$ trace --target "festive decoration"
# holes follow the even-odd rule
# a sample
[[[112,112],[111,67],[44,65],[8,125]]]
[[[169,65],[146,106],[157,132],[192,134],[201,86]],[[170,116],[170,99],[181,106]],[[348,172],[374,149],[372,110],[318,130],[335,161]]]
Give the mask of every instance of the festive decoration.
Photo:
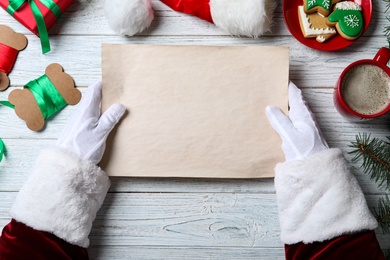
[[[340,1],[341,0],[304,0],[304,9],[306,13],[312,13],[316,12],[320,13],[324,16],[328,16],[330,14],[333,4],[334,4]]]
[[[23,90],[17,89],[12,91],[9,96],[9,102],[5,101],[1,101],[0,103],[15,109],[16,114],[22,119],[26,121],[28,128],[35,131],[41,130],[43,128],[45,120],[49,118],[59,111],[68,104],[75,105],[81,100],[81,92],[75,88],[73,80],[68,74],[64,73],[62,67],[58,64],[51,64],[46,68],[45,75],[29,82],[25,85]]]
[[[327,19],[328,18],[317,12],[308,14],[304,12],[304,6],[298,6],[298,15],[300,23],[301,30],[305,38],[315,38],[318,42],[322,43],[326,41],[335,35],[336,35],[336,29],[333,27],[326,24]]]
[[[366,175],[367,173],[372,180],[373,180],[381,186],[385,187],[388,192],[390,191],[390,143],[376,138],[371,138],[371,136],[366,134],[360,134],[356,136],[356,141],[352,142],[351,147],[355,149],[349,152],[354,155],[353,162],[361,161],[361,167]],[[384,233],[390,233],[390,201],[388,196],[380,199],[378,203],[378,210],[375,210],[375,216]],[[386,138],[390,141],[390,135]]]
[[[51,50],[49,40],[48,31],[56,20],[58,19],[73,0],[0,0],[0,6],[6,10],[12,16],[19,21],[26,27],[41,38],[42,53],[46,53]]]
[[[305,38],[315,38],[318,42],[322,43],[326,41],[330,38],[336,35],[336,30],[341,37],[348,40],[355,40],[362,34],[363,30],[364,20],[363,21],[362,7],[357,3],[348,1],[338,2],[341,0],[304,0],[304,5],[298,7],[298,14],[300,26],[303,34]]]
[[[164,3],[176,11],[196,16],[202,19],[215,24],[229,33],[233,35],[238,35],[256,37],[261,35],[270,30],[272,22],[272,15],[277,3],[271,0],[258,0],[236,1],[216,0],[160,0]],[[132,1],[112,0],[105,0],[105,13],[109,24],[114,31],[119,34],[131,36],[148,28],[153,20],[153,12],[151,4],[151,0],[136,0]]]
[[[353,40],[360,36],[363,31],[363,22],[362,9],[360,5],[356,3],[352,2],[341,2],[335,5],[335,11],[330,14],[328,18],[328,24],[336,26],[337,30],[342,37],[349,40]]]
[[[27,39],[24,35],[19,33],[15,33],[10,27],[4,25],[0,25],[0,92],[8,88],[10,81],[7,75],[9,74],[13,67],[17,57],[19,51],[24,49],[27,45]]]

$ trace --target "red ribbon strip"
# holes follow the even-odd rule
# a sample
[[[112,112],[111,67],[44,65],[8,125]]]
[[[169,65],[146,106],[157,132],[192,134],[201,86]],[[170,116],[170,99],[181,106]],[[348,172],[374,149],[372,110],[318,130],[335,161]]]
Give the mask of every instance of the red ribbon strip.
[[[0,43],[0,71],[5,73],[8,74],[11,70],[15,62],[19,51],[18,50],[11,47],[2,43]]]

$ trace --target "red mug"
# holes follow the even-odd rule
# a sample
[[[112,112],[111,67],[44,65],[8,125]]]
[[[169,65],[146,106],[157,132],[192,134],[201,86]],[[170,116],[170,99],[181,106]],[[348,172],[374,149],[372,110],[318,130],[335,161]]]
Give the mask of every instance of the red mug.
[[[377,53],[373,59],[358,60],[346,67],[339,77],[334,94],[334,104],[339,113],[351,121],[365,121],[379,117],[390,111],[390,91],[389,87],[390,79],[390,69],[387,65],[387,63],[390,59],[390,49],[382,47]],[[375,80],[383,84],[366,84],[370,77],[375,77]],[[368,94],[373,93],[383,92],[381,95],[377,95],[377,100],[376,98]],[[374,109],[372,106],[384,103],[382,106]],[[383,95],[385,91],[388,95]],[[366,72],[365,71],[370,70],[370,73]],[[384,99],[378,102],[378,99]],[[380,75],[377,77],[372,75]],[[387,81],[387,87],[385,85]]]

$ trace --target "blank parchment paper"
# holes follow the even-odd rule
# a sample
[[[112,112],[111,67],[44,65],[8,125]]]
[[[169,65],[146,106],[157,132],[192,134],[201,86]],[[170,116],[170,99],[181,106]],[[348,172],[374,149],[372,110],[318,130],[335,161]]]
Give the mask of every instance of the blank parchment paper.
[[[103,44],[102,50],[103,90],[102,111],[106,110],[111,104],[118,102],[124,104],[129,112],[109,137],[105,155],[101,164],[102,168],[111,176],[185,177],[220,178],[254,178],[273,177],[276,163],[284,160],[279,136],[274,132],[265,116],[265,106],[273,104],[287,112],[288,99],[289,47],[239,46],[230,47],[200,46],[123,45]]]

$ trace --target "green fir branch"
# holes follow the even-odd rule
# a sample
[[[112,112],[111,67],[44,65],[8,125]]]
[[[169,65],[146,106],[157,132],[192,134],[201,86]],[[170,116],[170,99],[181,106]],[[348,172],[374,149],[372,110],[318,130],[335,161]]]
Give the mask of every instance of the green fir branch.
[[[390,26],[385,26],[384,29],[383,33],[384,33],[387,39],[389,46],[390,48]],[[386,18],[390,23],[390,17],[387,16]]]
[[[364,173],[370,176],[370,178],[380,185],[387,184],[386,189],[389,190],[390,186],[390,136],[387,137],[388,142],[375,138],[371,138],[371,136],[365,133],[356,136],[356,141],[351,143],[350,147],[354,149],[349,153],[354,155],[352,161],[355,162],[361,160],[361,167]],[[378,208],[373,210],[376,218],[384,234],[385,233],[390,233],[390,200],[387,194],[386,197],[378,199]]]
[[[386,4],[385,14],[386,13],[389,11],[390,7],[390,0],[383,0]]]
[[[378,183],[378,186],[382,186],[385,182],[388,188],[390,184],[390,143],[380,140],[377,138],[371,138],[371,136],[364,133],[356,136],[356,141],[351,143],[350,147],[355,148],[349,153],[354,155],[353,162],[357,162],[358,160],[362,159],[361,169],[363,169],[364,173],[369,175],[371,179]]]
[[[385,26],[384,31],[383,31],[387,39],[389,46],[390,48],[390,26]],[[382,0],[387,3],[386,4],[385,14],[388,13],[388,12],[390,8],[390,0]],[[386,16],[387,19],[390,23],[390,17],[388,16]]]
[[[374,209],[374,214],[377,220],[379,225],[384,233],[390,233],[390,200],[388,196],[386,194],[386,197],[380,198],[378,202],[378,209]]]

